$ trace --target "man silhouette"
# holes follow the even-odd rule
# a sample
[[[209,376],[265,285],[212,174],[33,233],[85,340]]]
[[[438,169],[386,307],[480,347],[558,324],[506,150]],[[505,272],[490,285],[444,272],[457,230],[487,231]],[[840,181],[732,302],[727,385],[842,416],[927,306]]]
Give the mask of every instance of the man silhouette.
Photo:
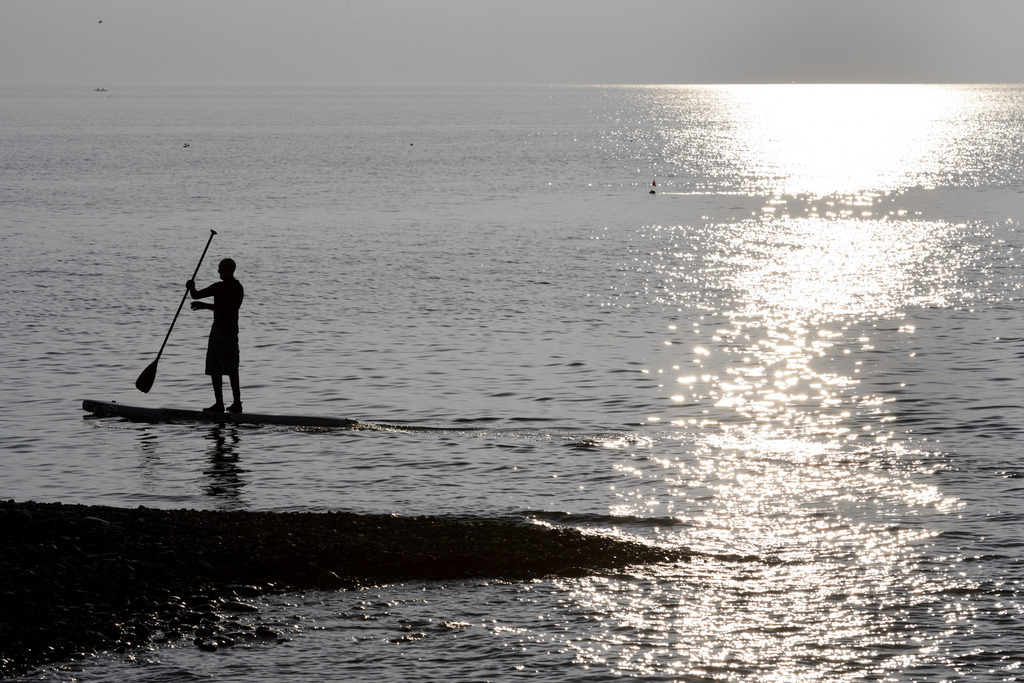
[[[227,408],[227,412],[242,413],[239,377],[238,312],[245,293],[240,282],[234,278],[235,262],[228,257],[219,262],[218,270],[221,280],[202,290],[196,290],[194,280],[190,280],[185,284],[192,299],[214,298],[213,304],[195,301],[191,303],[192,310],[208,309],[213,311],[213,322],[210,332],[206,358],[205,373],[211,376],[216,403],[204,412],[225,412],[223,397],[223,374],[229,376],[234,402]]]

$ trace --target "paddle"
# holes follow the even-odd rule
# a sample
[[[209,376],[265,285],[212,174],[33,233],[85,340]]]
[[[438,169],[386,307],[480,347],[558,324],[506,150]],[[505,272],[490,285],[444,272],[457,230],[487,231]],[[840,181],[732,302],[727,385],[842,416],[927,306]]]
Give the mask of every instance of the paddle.
[[[157,355],[155,360],[140,374],[135,384],[136,388],[143,393],[148,393],[152,387],[156,375],[158,363],[175,323],[189,293],[186,289],[173,320]],[[211,234],[201,256],[191,279],[194,280],[197,275],[202,262],[213,238],[218,233],[211,229]]]

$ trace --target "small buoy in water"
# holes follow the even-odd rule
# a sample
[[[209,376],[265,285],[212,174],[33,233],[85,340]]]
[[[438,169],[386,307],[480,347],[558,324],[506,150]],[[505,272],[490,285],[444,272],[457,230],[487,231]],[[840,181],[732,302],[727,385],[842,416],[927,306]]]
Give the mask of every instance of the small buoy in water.
[[[656,179],[652,181],[652,188],[657,187]],[[650,194],[656,194],[656,191],[653,189],[651,189],[649,193]]]
[[[183,146],[183,148],[189,148],[190,146],[190,144],[189,143],[185,143]]]

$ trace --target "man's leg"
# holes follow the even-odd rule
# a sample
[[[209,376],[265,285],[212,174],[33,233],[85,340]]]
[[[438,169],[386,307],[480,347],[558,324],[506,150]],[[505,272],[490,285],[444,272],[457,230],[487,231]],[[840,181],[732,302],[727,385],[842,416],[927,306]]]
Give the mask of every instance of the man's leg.
[[[242,405],[240,397],[240,385],[238,373],[230,373],[229,377],[233,398],[233,404],[228,409],[229,412],[242,412]]]
[[[211,412],[223,412],[223,388],[222,375],[210,375],[215,396],[215,404],[208,409]]]

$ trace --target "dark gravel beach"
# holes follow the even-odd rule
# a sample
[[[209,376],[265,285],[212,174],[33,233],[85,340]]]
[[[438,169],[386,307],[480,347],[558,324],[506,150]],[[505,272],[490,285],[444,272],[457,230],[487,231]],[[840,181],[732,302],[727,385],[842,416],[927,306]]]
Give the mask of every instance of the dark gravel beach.
[[[511,521],[323,513],[227,512],[7,502],[0,502],[0,676],[17,675],[28,667],[103,650],[123,651],[167,639],[193,638],[204,650],[231,644],[221,615],[253,610],[239,600],[268,592],[308,589],[336,590],[398,581],[485,578],[521,580],[553,575],[578,575],[630,565],[687,559],[685,555],[626,541]],[[249,628],[243,637],[274,638],[271,629]]]

